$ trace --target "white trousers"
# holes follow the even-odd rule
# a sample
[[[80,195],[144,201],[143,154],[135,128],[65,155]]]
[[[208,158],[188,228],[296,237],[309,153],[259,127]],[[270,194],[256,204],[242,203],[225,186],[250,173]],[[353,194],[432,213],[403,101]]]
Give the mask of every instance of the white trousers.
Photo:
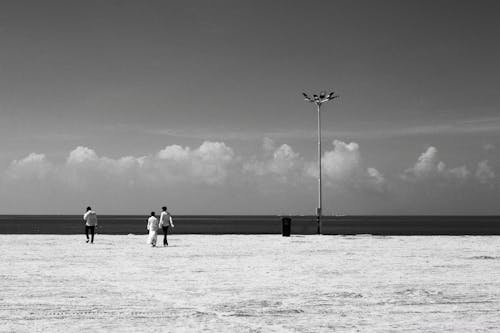
[[[156,245],[157,239],[157,231],[150,230],[149,233],[148,240],[148,244],[152,245]]]

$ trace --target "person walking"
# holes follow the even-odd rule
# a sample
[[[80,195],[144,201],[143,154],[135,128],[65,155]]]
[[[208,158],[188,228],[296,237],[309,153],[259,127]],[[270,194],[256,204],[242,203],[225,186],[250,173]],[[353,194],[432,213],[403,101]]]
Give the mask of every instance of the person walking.
[[[157,239],[157,234],[159,227],[159,222],[155,215],[155,212],[151,212],[151,216],[148,219],[147,230],[149,230],[148,243],[149,244],[153,247],[157,246],[156,245]]]
[[[91,209],[91,207],[87,207],[87,210],[83,216],[83,220],[85,221],[85,225],[86,243],[89,243],[89,230],[91,233],[90,243],[93,243],[94,241],[95,228],[98,224],[98,221],[96,212]]]
[[[172,217],[168,211],[166,206],[162,206],[162,211],[160,215],[160,220],[159,224],[163,231],[164,236],[163,243],[163,247],[168,246],[167,236],[169,227],[174,227],[173,221]]]

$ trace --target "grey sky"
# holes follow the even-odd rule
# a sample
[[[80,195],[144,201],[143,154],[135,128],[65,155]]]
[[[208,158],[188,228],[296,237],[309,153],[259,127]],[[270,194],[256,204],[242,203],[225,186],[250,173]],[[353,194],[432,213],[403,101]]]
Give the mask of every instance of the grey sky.
[[[174,202],[181,212],[250,213],[271,213],[285,211],[313,213],[315,204],[315,182],[304,170],[315,158],[315,113],[299,93],[333,89],[342,97],[324,107],[325,151],[333,150],[333,139],[359,144],[359,169],[376,168],[384,177],[389,188],[374,194],[360,185],[360,174],[348,187],[332,174],[332,185],[326,189],[326,210],[354,213],[500,213],[494,200],[500,193],[497,174],[500,166],[497,149],[482,149],[486,145],[500,148],[500,22],[500,3],[494,1],[209,1],[3,1],[0,16],[0,170],[3,174],[1,213],[21,211],[33,203],[33,212],[70,211],[93,200],[106,212],[141,210],[164,201]],[[178,145],[195,150],[206,141],[221,141],[235,153],[225,179],[216,184],[164,181],[174,193],[161,200],[161,189],[147,190],[145,183],[125,186],[123,180],[103,181],[91,187],[106,186],[113,196],[119,191],[122,200],[117,204],[103,197],[92,198],[92,189],[75,189],[45,174],[28,181],[25,174],[12,180],[12,160],[20,161],[32,152],[43,154],[53,171],[62,169],[70,152],[80,145],[94,150],[99,156],[109,158],[153,156],[167,146]],[[465,165],[470,173],[460,184],[450,185],[450,173],[433,174],[428,177],[445,177],[446,189],[422,189],[401,177],[429,147],[435,147],[448,170]],[[289,169],[261,164],[250,172],[245,166],[273,158],[261,149],[264,137],[273,138],[276,149],[287,143],[299,157]],[[486,159],[494,175],[482,182],[475,178],[478,164]],[[36,205],[37,196],[48,191],[54,188],[53,196]],[[143,182],[144,170],[123,177]],[[433,200],[443,201],[441,206],[429,202],[427,192],[437,191]],[[80,182],[91,176],[79,171]],[[407,200],[395,201],[403,191]],[[465,193],[459,198],[449,196],[457,192]],[[39,192],[26,194],[35,185]]]

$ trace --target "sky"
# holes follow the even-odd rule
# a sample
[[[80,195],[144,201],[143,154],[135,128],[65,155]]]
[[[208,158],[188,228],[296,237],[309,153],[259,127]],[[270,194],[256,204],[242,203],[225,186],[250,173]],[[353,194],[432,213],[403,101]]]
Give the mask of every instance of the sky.
[[[325,214],[500,214],[500,62],[500,4],[496,1],[220,1],[40,1],[6,0],[0,14],[0,214],[79,214],[88,204],[103,214],[142,214],[166,205],[177,214],[314,214],[317,206],[317,115],[313,105],[303,100],[301,93],[335,92],[341,97],[322,106],[323,156],[323,210]]]

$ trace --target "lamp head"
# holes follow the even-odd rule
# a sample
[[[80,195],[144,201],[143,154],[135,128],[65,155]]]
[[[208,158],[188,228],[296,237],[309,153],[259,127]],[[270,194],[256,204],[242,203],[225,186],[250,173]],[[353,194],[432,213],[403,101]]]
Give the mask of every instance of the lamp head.
[[[304,92],[301,94],[303,95],[305,100],[311,102],[312,102],[312,99]]]

